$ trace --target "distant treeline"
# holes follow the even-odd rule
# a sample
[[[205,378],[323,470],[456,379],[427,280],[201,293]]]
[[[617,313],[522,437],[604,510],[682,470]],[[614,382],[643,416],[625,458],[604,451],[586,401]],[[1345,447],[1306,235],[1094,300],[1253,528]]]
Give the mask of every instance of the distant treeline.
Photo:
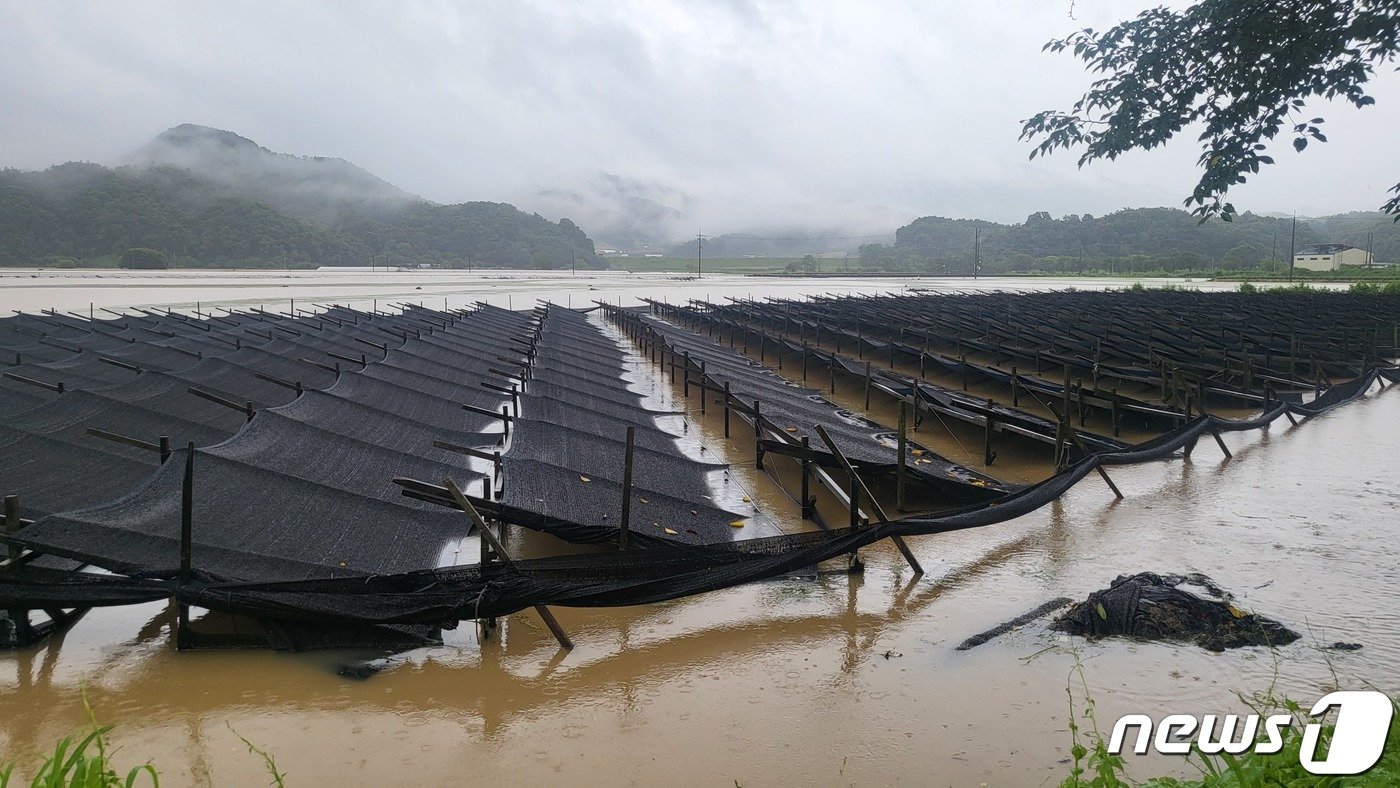
[[[38,172],[0,170],[0,266],[48,265],[67,266],[112,264],[130,247],[160,250],[178,267],[312,267],[322,265],[413,265],[425,263],[465,267],[472,264],[527,268],[556,268],[600,266],[592,241],[568,219],[553,222],[503,203],[475,202],[452,205],[413,202],[372,214],[346,211],[327,224],[315,224],[280,211],[263,202],[239,196],[225,186],[173,167],[111,168],[85,163],[69,163]]]
[[[895,245],[872,244],[860,247],[860,263],[865,269],[956,274],[972,272],[975,239],[980,232],[980,265],[983,273],[1111,271],[1117,273],[1167,272],[1221,268],[1236,270],[1287,268],[1292,219],[1244,213],[1231,222],[1212,220],[1202,225],[1186,211],[1168,208],[1125,209],[1101,217],[1070,215],[1057,219],[1042,211],[1031,215],[1024,223],[1008,225],[986,221],[923,217],[897,230]],[[1371,233],[1376,262],[1400,261],[1400,226],[1379,214],[1362,213],[1297,222],[1297,249],[1311,243],[1345,243],[1365,249]]]
[[[704,257],[725,258],[757,257],[778,258],[799,258],[809,255],[828,255],[857,251],[859,237],[844,236],[842,230],[830,230],[830,237],[813,237],[812,231],[795,230],[790,233],[782,233],[776,237],[764,237],[741,233],[726,234],[704,239],[702,250]],[[693,239],[671,247],[667,253],[668,257],[688,259],[695,259],[697,254],[697,243]]]

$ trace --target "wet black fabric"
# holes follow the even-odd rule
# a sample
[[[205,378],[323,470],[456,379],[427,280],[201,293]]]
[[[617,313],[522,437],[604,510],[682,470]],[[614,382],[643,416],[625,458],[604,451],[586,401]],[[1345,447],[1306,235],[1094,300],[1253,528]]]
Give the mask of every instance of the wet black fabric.
[[[729,385],[731,396],[748,406],[758,403],[761,415],[779,430],[796,438],[807,437],[812,450],[827,455],[826,445],[814,429],[819,423],[827,430],[843,454],[866,475],[893,473],[900,460],[891,430],[836,406],[815,390],[793,384],[732,349],[650,316],[642,319],[662,335],[678,354],[688,353],[693,369],[704,363],[704,375],[712,386]],[[937,488],[952,502],[987,500],[1001,496],[1017,487],[948,460],[934,452],[909,446],[905,453],[908,473]]]
[[[465,455],[432,446],[435,440],[479,449],[497,443],[500,435],[475,428],[501,422],[463,410],[462,399],[495,409],[504,397],[481,388],[472,373],[481,365],[466,357],[460,370],[450,366],[456,352],[445,345],[424,349],[424,358],[461,378],[455,383],[371,362],[369,366],[397,373],[382,380],[354,369],[336,373],[300,359],[316,349],[303,339],[334,333],[334,325],[322,320],[314,330],[292,320],[274,325],[254,322],[270,336],[166,372],[122,370],[127,382],[73,389],[0,420],[0,438],[9,448],[0,462],[0,485],[21,497],[22,516],[38,519],[21,531],[24,543],[40,551],[123,572],[163,572],[177,564],[185,444],[204,446],[195,452],[195,560],[201,571],[226,579],[318,578],[430,568],[442,561],[445,547],[468,533],[470,521],[461,514],[403,497],[392,479],[402,476],[473,484],[483,476]],[[461,342],[496,331],[487,317],[446,315],[439,330]],[[160,467],[158,453],[89,435],[90,427],[153,443],[167,435],[177,450],[170,463]],[[192,386],[239,405],[251,398],[256,415],[190,394]],[[418,390],[428,386],[460,397],[449,399]],[[345,332],[364,334],[368,327],[354,326]],[[286,383],[303,385],[300,394]]]
[[[895,535],[925,535],[1006,522],[1054,501],[1098,465],[1143,462],[1170,456],[1211,431],[1255,430],[1288,412],[1310,418],[1360,397],[1379,379],[1400,380],[1397,369],[1382,369],[1334,388],[1313,404],[1281,404],[1256,419],[1234,421],[1204,415],[1166,435],[1127,450],[1094,454],[1051,478],[995,501],[931,517],[910,517],[863,529],[842,529],[706,545],[653,544],[644,549],[538,559],[358,579],[302,583],[224,583],[205,576],[175,592],[159,580],[134,579],[121,586],[121,594],[161,588],[193,604],[290,618],[335,619],[358,623],[424,623],[503,615],[537,604],[576,606],[630,605],[661,601],[788,573]],[[0,587],[0,606],[8,602],[8,593],[58,593],[41,589],[24,590]]]
[[[115,503],[47,518],[22,530],[18,542],[55,554],[94,559],[95,563],[127,574],[96,580],[71,573],[21,574],[0,580],[0,607],[117,604],[172,595],[189,604],[291,621],[434,625],[462,619],[503,615],[537,604],[584,606],[628,605],[659,601],[789,573],[894,535],[932,534],[1005,522],[1051,502],[1100,465],[1146,462],[1171,456],[1213,432],[1257,429],[1286,414],[1310,418],[1359,398],[1380,379],[1397,381],[1400,371],[1385,367],[1329,389],[1313,403],[1281,402],[1257,418],[1235,421],[1203,415],[1152,441],[1090,455],[1052,478],[986,502],[935,515],[904,518],[873,527],[691,544],[637,531],[639,549],[436,569],[435,551],[465,531],[463,516],[444,508],[441,514],[355,495],[314,479],[252,465],[256,450],[235,460],[214,450],[196,452],[196,577],[178,589],[171,581],[178,554],[178,484],[183,454],[159,469],[145,486]],[[600,514],[614,512],[620,491],[609,474],[583,484],[572,467],[507,452],[505,517],[512,522],[554,516],[546,507],[526,508],[532,478],[542,488],[571,483],[573,492],[546,491],[551,502],[582,494],[561,519],[606,540],[610,531]],[[521,407],[531,421],[552,407],[558,423],[614,446],[618,430],[599,427],[631,424],[669,458],[678,453],[660,429],[644,427],[654,416],[640,409],[634,423],[539,396]],[[579,334],[582,317],[561,311],[545,320],[537,352],[546,356],[549,331]],[[339,476],[335,465],[357,455],[349,451],[328,461],[326,481]],[[695,506],[707,527],[722,530],[711,513]],[[358,391],[397,394],[411,389],[366,387]],[[336,433],[321,427],[315,440],[334,442]],[[667,459],[667,472],[690,473]],[[571,343],[601,351],[604,342]],[[435,465],[418,471],[426,476],[444,470]],[[723,358],[714,367],[738,366]]]

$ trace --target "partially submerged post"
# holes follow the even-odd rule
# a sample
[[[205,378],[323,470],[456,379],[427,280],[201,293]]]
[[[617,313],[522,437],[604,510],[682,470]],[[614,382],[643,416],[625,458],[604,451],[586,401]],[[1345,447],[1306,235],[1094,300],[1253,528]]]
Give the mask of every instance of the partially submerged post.
[[[29,610],[16,608],[7,610],[7,614],[14,625],[14,644],[19,647],[33,640],[33,631],[29,619]],[[7,495],[4,499],[4,531],[7,538],[11,537],[20,529],[19,497],[15,495]],[[8,557],[11,567],[20,559],[22,549],[16,544],[9,542],[7,547]]]
[[[809,457],[810,443],[808,436],[802,436],[801,441],[803,452],[801,463],[801,506],[803,519],[813,519],[815,512],[814,500],[810,494],[810,471],[811,461]]]
[[[816,425],[815,429],[827,446],[830,452],[847,472],[852,482],[853,492],[858,489],[865,497],[869,504],[871,510],[882,524],[887,523],[888,518],[863,481],[856,472],[854,467],[841,451],[833,439],[822,425]],[[901,536],[895,534],[890,537],[912,569],[920,576],[925,572]],[[852,507],[855,508],[858,496],[852,494]]]
[[[762,427],[763,418],[761,411],[761,402],[755,399],[753,403],[754,421],[753,421],[755,437],[755,466],[757,470],[763,470]]]
[[[177,599],[180,591],[190,583],[192,572],[193,489],[195,445],[191,440],[187,445],[187,451],[182,486],[180,548],[180,562],[177,583]],[[192,633],[189,628],[189,616],[188,605],[181,601],[176,604],[178,609],[177,624],[177,650],[193,646]]]
[[[907,478],[907,461],[906,457],[907,443],[907,403],[901,400],[899,407],[897,446],[896,484],[896,498],[897,510],[905,511],[905,505]]]
[[[623,495],[621,511],[621,519],[618,542],[620,549],[626,549],[628,545],[628,536],[629,532],[634,452],[634,426],[629,425],[626,430],[623,478]],[[729,410],[726,406],[726,418]]]
[[[872,376],[872,371],[871,364],[868,360],[865,365],[865,409],[869,411],[871,400]]]
[[[723,390],[724,396],[723,427],[723,434],[726,439],[730,437],[731,393],[731,385],[729,381],[725,381]],[[630,451],[630,437],[632,428],[628,427]]]
[[[498,556],[501,563],[508,564],[512,563],[504,548],[474,506],[451,478],[446,478],[443,483],[458,506],[471,517],[481,536]],[[541,617],[562,648],[569,651],[574,647],[572,642],[547,607],[543,605],[535,605],[534,608]]]

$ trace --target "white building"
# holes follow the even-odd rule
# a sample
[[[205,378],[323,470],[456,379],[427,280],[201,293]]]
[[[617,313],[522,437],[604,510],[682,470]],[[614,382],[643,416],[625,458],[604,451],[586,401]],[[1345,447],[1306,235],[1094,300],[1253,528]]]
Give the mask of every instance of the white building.
[[[1293,263],[1295,268],[1319,271],[1333,271],[1345,266],[1366,266],[1372,264],[1368,251],[1343,244],[1320,244],[1305,247],[1295,255]]]

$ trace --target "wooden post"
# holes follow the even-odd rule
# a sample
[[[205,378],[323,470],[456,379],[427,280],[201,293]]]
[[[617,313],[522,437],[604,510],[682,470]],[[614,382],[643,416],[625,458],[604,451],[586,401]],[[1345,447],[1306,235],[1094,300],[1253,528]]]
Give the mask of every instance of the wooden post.
[[[180,562],[177,583],[177,592],[190,582],[192,574],[193,487],[195,445],[192,441],[187,443],[187,453],[182,484],[180,550]],[[177,649],[192,646],[192,634],[189,628],[189,616],[188,605],[180,601],[177,605],[178,610],[176,635]]]
[[[7,614],[14,625],[14,645],[18,647],[25,645],[33,639],[33,632],[29,620],[29,610],[16,608],[7,610]],[[19,530],[21,522],[18,495],[6,495],[4,499],[4,531],[7,537],[12,535]],[[10,543],[7,548],[8,558],[12,564],[20,558],[22,550],[18,545]]]
[[[626,549],[628,545],[634,453],[634,427],[629,425],[626,430],[626,435],[623,477],[623,496],[621,514],[621,522],[618,541],[620,549]],[[728,409],[726,403],[726,426],[727,424]]]
[[[853,475],[849,484],[848,494],[849,506],[849,527],[853,529],[859,527],[860,523],[859,509],[860,493],[860,488],[856,478]]]
[[[690,381],[689,375],[690,369],[690,355],[687,350],[683,355],[684,363],[683,396],[688,399],[689,395]]]
[[[802,346],[802,380],[805,384],[807,380],[808,366],[808,353],[806,341],[804,339]]]
[[[459,507],[470,516],[484,540],[488,542],[491,549],[495,551],[502,563],[510,564],[511,560],[498,540],[479,513],[452,479],[446,478],[444,484]],[[535,605],[534,608],[541,617],[562,648],[569,651],[574,647],[572,642],[547,607],[543,605]]]
[[[1057,414],[1063,430],[1068,437],[1087,457],[1093,454],[1079,436],[1071,427],[1067,414]],[[1095,469],[1114,494],[1117,499],[1125,498],[1103,468],[1102,464],[1096,461]]]
[[[1063,455],[1065,443],[1065,433],[1063,420],[1058,418],[1058,413],[1057,418],[1055,437],[1054,440],[1054,452],[1053,456],[1054,470],[1057,472],[1061,470],[1063,465]],[[1053,405],[1051,409],[1053,413]]]
[[[1119,437],[1121,430],[1121,413],[1119,404],[1118,391],[1117,386],[1111,390],[1112,398],[1110,404],[1110,418],[1112,429],[1112,436]]]
[[[706,379],[706,362],[699,362],[700,370],[699,389],[700,411],[703,416],[706,412],[709,389],[709,385]]]
[[[194,474],[194,442],[188,442],[182,486],[180,561],[179,579],[182,586],[191,580],[192,566],[193,488]]]
[[[1071,387],[1070,370],[1067,364],[1063,369],[1062,395],[1063,401],[1063,415],[1067,421],[1071,405]]]
[[[1211,429],[1211,433],[1215,440],[1227,459],[1232,458],[1232,454],[1226,446],[1222,438],[1217,430]]]
[[[171,440],[169,436],[160,436],[158,440],[160,463],[162,464],[168,460],[172,452]]]
[[[897,445],[896,488],[896,499],[897,509],[904,512],[905,508],[907,477],[907,462],[906,458],[907,444],[907,403],[900,400],[899,407]]]
[[[761,446],[762,434],[762,424],[761,405],[760,401],[756,399],[753,403],[754,417],[755,447],[755,461],[757,470],[763,470],[763,451]]]
[[[1011,370],[1011,381],[1010,383],[1011,389],[1012,407],[1019,407],[1018,376],[1017,367],[1013,366]]]
[[[724,437],[729,439],[730,435],[730,417],[731,409],[730,405],[731,397],[731,385],[729,381],[724,382],[724,410],[723,415]],[[628,428],[630,434],[631,427]]]
[[[867,361],[865,367],[865,408],[868,412],[870,408],[872,381],[871,363]]]
[[[962,387],[963,391],[969,391],[969,377],[967,364],[966,353],[960,353],[960,357],[961,367],[960,365]]]
[[[830,452],[846,470],[852,482],[853,492],[858,489],[867,499],[871,510],[882,524],[888,522],[888,517],[855,471],[854,467],[841,451],[829,434],[821,424],[814,426],[818,434],[826,444]],[[917,575],[923,575],[923,569],[901,536],[896,534],[890,537],[907,562]],[[853,510],[855,508],[857,496],[853,494],[851,497]]]
[[[801,463],[802,476],[801,481],[801,503],[803,519],[812,519],[814,514],[810,492],[810,460],[807,455],[810,448],[810,442],[808,436],[802,436],[801,441],[803,452]]]
[[[997,455],[992,449],[993,435],[995,424],[995,419],[990,411],[984,416],[984,466],[988,466],[992,465]]]

